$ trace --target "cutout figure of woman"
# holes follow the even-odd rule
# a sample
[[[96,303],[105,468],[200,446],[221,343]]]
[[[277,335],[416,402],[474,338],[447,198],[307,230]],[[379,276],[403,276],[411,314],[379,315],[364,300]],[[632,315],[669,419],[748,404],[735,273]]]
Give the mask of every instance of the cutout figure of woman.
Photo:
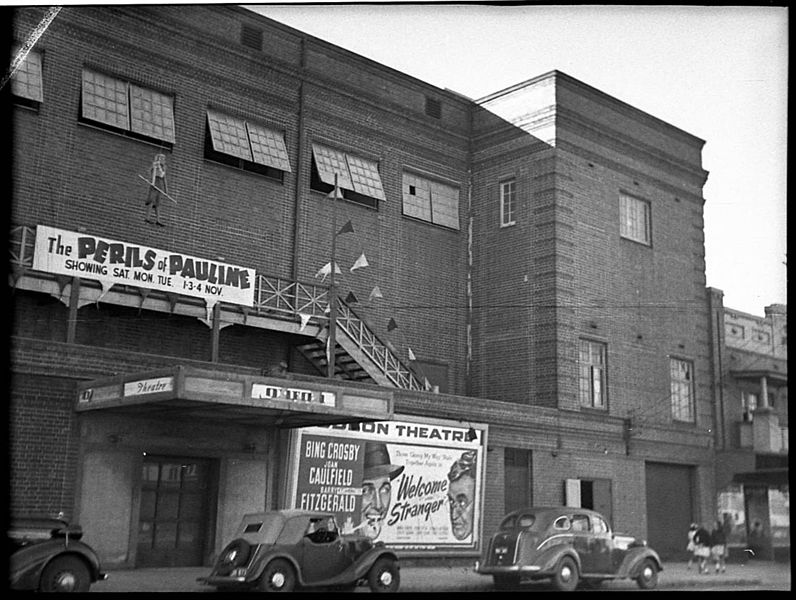
[[[164,154],[156,154],[149,173],[149,185],[148,195],[145,203],[147,210],[145,220],[148,223],[153,223],[160,226],[164,226],[159,217],[159,207],[162,194],[168,194],[166,178],[166,158]],[[154,214],[155,220],[151,221],[150,214]]]

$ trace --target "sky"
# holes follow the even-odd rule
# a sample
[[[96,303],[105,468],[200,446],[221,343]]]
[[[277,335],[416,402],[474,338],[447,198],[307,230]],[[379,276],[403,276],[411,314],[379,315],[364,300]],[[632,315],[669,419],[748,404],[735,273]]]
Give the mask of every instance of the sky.
[[[767,5],[717,6],[544,5],[532,2],[508,6],[479,3],[356,3],[344,5],[319,2],[246,5],[270,18],[431,84],[476,99],[556,69],[704,140],[703,168],[710,172],[703,190],[707,285],[724,291],[724,306],[762,317],[768,304],[786,304],[786,193],[788,54],[788,8]]]

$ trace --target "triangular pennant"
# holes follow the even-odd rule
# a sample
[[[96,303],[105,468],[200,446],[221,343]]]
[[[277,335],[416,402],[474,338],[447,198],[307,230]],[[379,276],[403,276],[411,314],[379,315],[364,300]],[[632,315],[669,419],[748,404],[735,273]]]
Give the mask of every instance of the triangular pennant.
[[[339,230],[337,235],[341,235],[345,233],[351,232],[353,233],[354,231],[353,226],[351,221],[350,220]]]
[[[65,275],[56,275],[56,279],[59,289],[59,297],[63,294],[65,287],[71,283],[72,277]]]
[[[431,384],[430,383],[427,378],[424,378],[424,387],[426,391],[430,391],[432,388]]]
[[[179,301],[179,297],[177,293],[166,292],[166,296],[170,306],[170,313],[173,314],[175,308],[178,301]]]
[[[416,359],[416,357],[411,348],[408,348],[408,356],[410,361],[415,361]]]
[[[358,300],[354,293],[350,291],[346,297],[345,302],[349,304],[358,302]]]
[[[325,281],[325,279],[331,272],[331,262],[325,264],[315,275],[316,278],[320,276],[322,277],[322,281]],[[335,262],[335,274],[342,274],[338,264]]]
[[[387,330],[388,332],[393,330],[397,328],[398,326],[394,319],[390,317],[390,319],[387,326]]]
[[[335,187],[333,190],[326,195],[326,199],[333,200],[331,199],[335,199],[339,200],[344,198],[343,197],[342,193],[338,187]]]
[[[374,286],[374,287],[371,292],[368,299],[369,301],[374,299],[375,298],[383,298],[383,296],[378,286]]]
[[[301,324],[300,329],[299,331],[303,331],[307,325],[311,317],[311,315],[306,314],[302,313],[298,313],[301,320]]]
[[[246,325],[247,323],[247,319],[250,312],[250,311],[249,307],[241,305],[239,308],[240,311],[243,315],[243,324]]]
[[[360,256],[355,262],[350,269],[350,273],[359,268],[369,267],[369,264],[365,256],[364,251]]]

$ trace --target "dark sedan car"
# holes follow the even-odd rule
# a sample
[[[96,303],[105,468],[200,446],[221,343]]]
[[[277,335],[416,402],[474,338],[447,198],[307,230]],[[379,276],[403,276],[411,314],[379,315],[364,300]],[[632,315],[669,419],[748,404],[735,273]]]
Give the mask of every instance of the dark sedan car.
[[[93,549],[81,540],[83,530],[77,525],[69,525],[65,520],[48,518],[13,519],[7,533],[10,547],[9,568],[9,589],[16,590],[51,592],[88,592],[91,584],[108,576],[101,569],[99,559]]]
[[[515,588],[524,581],[550,579],[557,590],[573,591],[579,585],[594,586],[605,580],[632,579],[643,589],[653,589],[657,584],[658,573],[664,568],[658,555],[644,540],[612,532],[605,518],[593,510],[569,507],[534,507],[514,511],[505,516],[497,532],[492,535],[484,549],[481,559],[476,564],[476,572],[494,577],[495,588],[506,590]]]
[[[295,509],[275,511],[249,514],[244,516],[233,540],[222,551],[208,577],[202,577],[199,581],[225,591],[254,589],[269,592],[288,592],[298,587],[315,588],[321,587],[350,591],[360,584],[367,583],[373,592],[397,592],[400,582],[399,563],[396,555],[381,542],[374,542],[365,536],[340,534],[333,513],[313,512]]]

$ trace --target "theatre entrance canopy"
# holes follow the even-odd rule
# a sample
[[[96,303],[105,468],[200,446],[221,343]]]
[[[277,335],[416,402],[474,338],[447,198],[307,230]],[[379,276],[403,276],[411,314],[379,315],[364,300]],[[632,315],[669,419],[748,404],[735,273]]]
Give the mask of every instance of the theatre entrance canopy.
[[[389,420],[393,418],[394,397],[391,391],[363,389],[342,385],[337,381],[315,379],[311,381],[237,374],[219,370],[203,369],[183,365],[132,374],[103,378],[79,384],[76,411],[83,413],[94,411],[143,417],[209,420],[231,424],[284,428]]]

